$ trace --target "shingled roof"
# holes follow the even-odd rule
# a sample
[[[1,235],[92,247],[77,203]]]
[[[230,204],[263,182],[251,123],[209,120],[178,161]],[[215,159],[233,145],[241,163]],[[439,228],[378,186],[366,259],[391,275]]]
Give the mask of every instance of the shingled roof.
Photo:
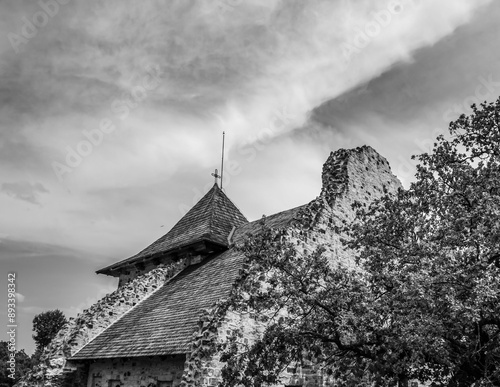
[[[276,228],[274,229],[285,227],[297,218],[299,211],[308,206],[306,205],[299,206],[291,209],[267,216],[264,217],[265,225],[270,228]],[[246,236],[251,235],[256,235],[261,231],[262,227],[261,223],[262,219],[260,219],[255,221],[249,222],[241,226],[236,229],[233,235],[232,241],[237,244],[240,244],[244,242]]]
[[[237,277],[245,258],[241,252],[232,246],[228,246],[226,250],[212,253],[198,264],[189,266],[162,286],[149,297],[143,300],[102,332],[73,356],[71,360],[169,355],[189,353],[191,341],[203,309],[210,308],[217,300],[227,297]],[[199,237],[208,238],[215,243],[229,244],[227,237],[233,230],[233,226],[237,227],[232,234],[232,242],[239,246],[244,240],[246,235],[257,235],[261,229],[260,220],[249,223],[218,187],[214,186],[174,227],[169,233],[132,258],[148,256],[194,241]],[[346,156],[355,158],[353,163],[356,168],[365,172],[368,156],[374,153],[367,149],[356,150],[346,155],[345,152],[332,153],[324,168],[323,177],[325,187],[337,194],[337,187],[344,182],[341,167],[347,168]],[[301,222],[305,213],[316,205],[314,202],[266,217],[266,224],[273,228],[285,227],[296,221]],[[390,185],[395,178],[390,172],[387,164],[371,156],[372,176],[377,167],[385,173],[384,178],[376,181],[379,186]],[[351,182],[353,191],[348,195],[359,192]],[[350,205],[348,201],[338,205]]]
[[[138,304],[73,356],[70,360],[170,355],[187,353],[193,334],[196,330],[198,321],[203,309],[210,308],[218,300],[228,296],[242,266],[245,257],[237,248],[232,247],[223,252],[214,254],[198,264],[189,266],[150,296]],[[303,206],[301,206],[266,217],[266,224],[271,227],[284,227],[292,221]],[[234,233],[234,242],[241,244],[246,236],[258,234],[261,229],[260,220],[242,224]]]
[[[242,265],[244,256],[233,248],[212,256],[197,264],[188,267],[150,296],[138,304],[129,312],[124,315],[73,356],[70,360],[82,360],[87,359],[129,357],[181,354],[189,352],[189,346],[199,318],[204,308],[209,308],[220,298],[227,297]]]
[[[169,232],[141,251],[137,254],[131,257],[97,271],[100,274],[111,274],[118,269],[152,258],[156,256],[168,253],[202,241],[208,242],[224,247],[228,247],[228,237],[233,229],[249,222],[245,217],[218,186],[214,184],[210,191],[189,211],[179,220]]]

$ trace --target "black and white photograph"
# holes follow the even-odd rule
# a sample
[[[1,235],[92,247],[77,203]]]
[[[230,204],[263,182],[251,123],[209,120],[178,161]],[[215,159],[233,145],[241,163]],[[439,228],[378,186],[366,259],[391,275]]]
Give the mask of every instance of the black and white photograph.
[[[0,387],[500,387],[500,1],[489,0],[0,0],[0,321]]]

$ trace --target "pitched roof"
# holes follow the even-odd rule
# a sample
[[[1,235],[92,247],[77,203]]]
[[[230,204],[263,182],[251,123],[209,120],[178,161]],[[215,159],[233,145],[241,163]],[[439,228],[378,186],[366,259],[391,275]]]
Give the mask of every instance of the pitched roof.
[[[70,360],[166,355],[188,353],[193,333],[197,330],[197,323],[203,309],[211,307],[219,299],[228,296],[233,284],[236,279],[244,258],[242,254],[234,249],[230,249],[209,258],[196,265],[190,266],[132,309],[100,334],[73,356]]]
[[[265,226],[272,228],[278,228],[285,227],[298,217],[299,211],[307,206],[307,204],[267,216],[265,216]],[[232,241],[236,243],[242,243],[247,235],[255,235],[259,233],[261,229],[261,219],[244,224],[236,229],[233,236]]]
[[[236,279],[244,261],[244,255],[233,247],[223,252],[214,253],[197,265],[189,266],[161,287],[149,297],[138,304],[102,332],[72,357],[74,360],[180,354],[188,352],[193,333],[198,329],[197,324],[203,309],[211,307],[216,301],[228,295]],[[246,234],[254,235],[260,232],[260,220],[249,223],[218,187],[214,186],[174,227],[169,233],[135,256],[124,262],[143,257],[150,256],[186,243],[191,243],[199,237],[209,238],[211,241],[226,244],[233,225],[238,226],[232,236],[232,241],[238,244],[244,241]],[[266,217],[266,223],[270,228],[285,227],[301,217],[307,218],[307,213],[314,210],[314,202]],[[333,158],[331,171],[334,194],[336,182],[338,160]]]
[[[245,217],[218,186],[214,184],[210,191],[174,225],[172,229],[166,234],[144,249],[137,254],[131,257],[97,271],[97,273],[102,273],[107,274],[111,271],[151,257],[178,249],[200,241],[206,241],[227,247],[229,243],[227,239],[234,227],[238,227],[249,222]]]
[[[198,329],[197,323],[203,309],[210,308],[218,300],[228,296],[243,264],[245,258],[242,252],[233,247],[223,252],[214,254],[196,265],[189,266],[150,296],[134,307],[85,346],[70,359],[74,360],[183,354],[189,352],[193,333]],[[304,206],[301,206],[266,217],[266,224],[270,227],[284,227],[294,220]],[[241,225],[234,233],[233,242],[243,242],[245,236],[258,234],[261,228],[260,220]]]

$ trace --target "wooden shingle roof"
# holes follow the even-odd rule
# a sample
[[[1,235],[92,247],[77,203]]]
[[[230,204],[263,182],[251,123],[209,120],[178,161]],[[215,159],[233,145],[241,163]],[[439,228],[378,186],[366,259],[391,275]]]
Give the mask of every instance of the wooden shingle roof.
[[[208,242],[224,247],[228,247],[228,237],[233,229],[249,222],[245,217],[218,186],[214,184],[210,191],[189,211],[177,222],[169,232],[141,251],[137,254],[131,257],[97,271],[98,274],[106,274],[111,275],[121,268],[126,267],[153,257],[183,248],[201,241]]]
[[[203,309],[212,307],[215,302],[228,296],[237,278],[245,258],[242,252],[233,247],[223,252],[213,254],[196,265],[189,266],[147,298],[135,306],[76,353],[70,360],[171,355],[189,353],[193,333],[197,330],[197,324]],[[301,207],[274,214],[266,218],[267,225],[271,227],[284,227],[293,221]],[[234,233],[233,242],[242,243],[246,235],[255,235],[261,231],[260,219],[254,222],[242,224]],[[225,234],[228,229],[221,229]]]
[[[271,215],[265,217],[265,225],[270,228],[278,228],[285,227],[291,223],[296,217],[301,209],[305,208],[308,205],[303,205]],[[234,243],[238,244],[242,243],[247,235],[255,235],[260,232],[262,227],[261,224],[262,219],[260,219],[255,221],[249,222],[243,225],[236,229],[233,235],[232,239]]]
[[[196,265],[190,266],[132,309],[100,334],[73,356],[70,360],[78,360],[104,358],[130,357],[181,354],[189,352],[189,346],[203,308],[209,308],[220,298],[227,297],[242,265],[244,258],[242,254],[234,249],[230,249],[209,258]]]

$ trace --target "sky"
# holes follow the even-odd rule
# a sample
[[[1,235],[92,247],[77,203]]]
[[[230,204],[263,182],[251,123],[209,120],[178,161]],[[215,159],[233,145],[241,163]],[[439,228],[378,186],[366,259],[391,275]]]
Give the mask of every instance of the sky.
[[[429,151],[436,136],[446,132],[449,122],[471,112],[470,104],[495,100],[500,94],[500,2],[481,0],[207,0],[0,0],[0,287],[6,294],[0,298],[0,320],[7,326],[7,274],[16,273],[17,348],[33,353],[32,320],[37,313],[58,308],[70,318],[118,286],[115,278],[94,274],[99,269],[135,254],[167,232],[214,183],[211,173],[220,168],[222,135],[225,131],[224,191],[251,221],[313,200],[321,191],[321,168],[331,151],[368,144],[389,160],[393,173],[408,187],[416,170],[411,155]],[[1,330],[0,339],[7,340],[7,328]]]

